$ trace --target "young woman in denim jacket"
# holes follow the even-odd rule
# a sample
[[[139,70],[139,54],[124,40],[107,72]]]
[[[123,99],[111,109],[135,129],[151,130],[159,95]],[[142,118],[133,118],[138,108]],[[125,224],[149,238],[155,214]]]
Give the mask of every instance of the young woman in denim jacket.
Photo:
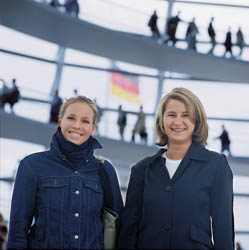
[[[97,125],[98,117],[98,111],[94,103],[88,98],[81,96],[69,98],[61,107],[58,122],[59,127],[52,139],[51,148],[47,151],[33,154],[28,156],[21,161],[18,170],[15,183],[12,200],[10,220],[10,227],[7,247],[17,249],[104,249],[103,236],[103,222],[101,218],[101,214],[103,205],[103,191],[99,176],[99,167],[96,159],[94,155],[94,150],[102,148],[100,144],[92,135]],[[114,210],[119,214],[123,205],[118,181],[115,170],[109,161],[105,161],[104,166],[111,183],[113,195]]]
[[[138,162],[132,169],[126,199],[125,209],[121,217],[121,228],[118,247],[122,249],[207,249],[234,250],[233,192],[233,175],[224,155],[209,150],[205,148],[208,132],[206,113],[199,99],[190,91],[184,88],[175,88],[161,99],[156,116],[156,130],[158,138],[158,145],[162,147],[157,153]]]

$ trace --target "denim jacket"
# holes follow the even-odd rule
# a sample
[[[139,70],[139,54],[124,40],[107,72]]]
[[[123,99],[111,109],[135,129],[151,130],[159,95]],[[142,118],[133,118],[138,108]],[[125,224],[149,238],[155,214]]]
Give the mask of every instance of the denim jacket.
[[[24,249],[103,249],[103,222],[101,218],[101,210],[103,206],[103,191],[100,182],[96,160],[93,150],[102,147],[94,137],[92,147],[84,161],[81,163],[79,168],[74,167],[61,152],[57,143],[53,140],[50,150],[30,155],[23,159],[20,163],[17,174],[13,193],[10,220],[10,227],[7,248]],[[104,164],[110,178],[114,200],[114,206],[117,213],[121,212],[123,204],[116,172],[112,165],[106,160]]]

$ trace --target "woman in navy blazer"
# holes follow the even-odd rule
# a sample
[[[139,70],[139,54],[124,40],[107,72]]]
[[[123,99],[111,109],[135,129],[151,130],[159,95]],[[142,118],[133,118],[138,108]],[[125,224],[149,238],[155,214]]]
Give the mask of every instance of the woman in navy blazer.
[[[157,145],[163,147],[154,155],[141,160],[132,167],[127,193],[125,208],[121,217],[121,229],[118,246],[123,249],[234,249],[233,193],[233,175],[225,156],[219,153],[211,151],[205,148],[208,132],[206,113],[199,99],[190,91],[184,88],[175,88],[161,99],[156,116],[156,131],[158,138]]]

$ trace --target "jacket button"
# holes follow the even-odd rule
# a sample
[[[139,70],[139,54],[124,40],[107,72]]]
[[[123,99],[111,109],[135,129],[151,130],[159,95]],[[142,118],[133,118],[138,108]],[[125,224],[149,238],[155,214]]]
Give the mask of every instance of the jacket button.
[[[75,174],[79,174],[78,173],[77,169],[76,171],[74,171]]]
[[[79,239],[79,236],[78,235],[74,235],[74,239],[77,239],[75,240]]]
[[[79,190],[76,190],[75,193],[76,194],[78,195],[80,192]]]
[[[74,215],[75,217],[79,217],[79,213],[75,213]]]
[[[167,192],[171,192],[172,191],[172,187],[170,186],[166,186],[166,190]]]

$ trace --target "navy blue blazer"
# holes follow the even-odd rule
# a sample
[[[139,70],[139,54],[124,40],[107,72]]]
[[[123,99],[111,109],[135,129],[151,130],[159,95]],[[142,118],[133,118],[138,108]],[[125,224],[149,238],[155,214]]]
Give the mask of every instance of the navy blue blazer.
[[[192,143],[187,153],[180,164],[171,180],[165,164],[165,160],[162,156],[166,149],[161,149],[154,156],[146,158],[136,164],[132,168],[127,193],[125,208],[121,217],[121,231],[119,239],[118,247],[122,249],[227,249],[225,250],[234,249],[233,194],[233,177],[232,172],[224,155],[207,150],[205,147]]]

